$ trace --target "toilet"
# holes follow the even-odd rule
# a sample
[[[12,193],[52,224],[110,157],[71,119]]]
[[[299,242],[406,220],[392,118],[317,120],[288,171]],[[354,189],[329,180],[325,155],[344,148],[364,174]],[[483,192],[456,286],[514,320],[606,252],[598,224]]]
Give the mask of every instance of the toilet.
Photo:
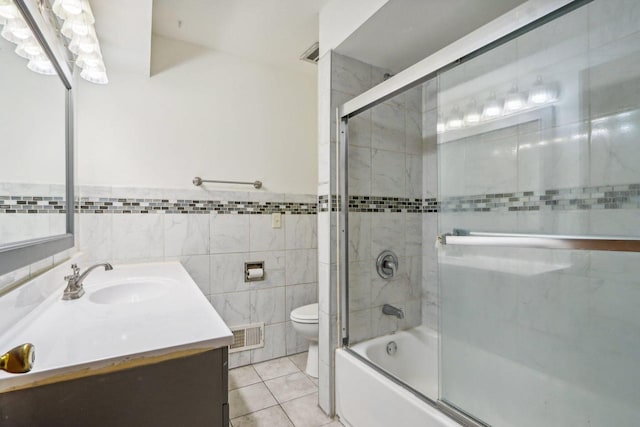
[[[318,336],[319,332],[318,323],[318,303],[314,303],[296,308],[291,313],[290,317],[294,330],[309,341],[308,358],[307,360],[306,373],[314,378],[318,378]]]

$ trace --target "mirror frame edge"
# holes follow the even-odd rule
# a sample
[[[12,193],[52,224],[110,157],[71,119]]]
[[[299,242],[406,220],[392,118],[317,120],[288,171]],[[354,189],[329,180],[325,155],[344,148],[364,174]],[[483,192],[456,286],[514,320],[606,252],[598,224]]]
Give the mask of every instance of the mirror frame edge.
[[[47,258],[75,246],[74,227],[75,197],[74,184],[74,116],[72,82],[72,73],[67,61],[66,48],[59,41],[54,30],[48,25],[40,14],[38,0],[13,0],[17,6],[31,30],[56,69],[58,76],[66,88],[65,101],[65,143],[66,225],[66,233],[47,237],[16,242],[0,247],[0,275],[6,274]]]

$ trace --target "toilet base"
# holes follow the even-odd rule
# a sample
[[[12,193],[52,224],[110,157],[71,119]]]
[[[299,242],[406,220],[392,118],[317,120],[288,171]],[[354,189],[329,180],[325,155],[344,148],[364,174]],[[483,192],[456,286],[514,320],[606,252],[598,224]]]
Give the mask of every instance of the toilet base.
[[[318,378],[318,341],[313,342],[313,341],[309,343],[307,362],[306,370],[306,374],[314,378]]]

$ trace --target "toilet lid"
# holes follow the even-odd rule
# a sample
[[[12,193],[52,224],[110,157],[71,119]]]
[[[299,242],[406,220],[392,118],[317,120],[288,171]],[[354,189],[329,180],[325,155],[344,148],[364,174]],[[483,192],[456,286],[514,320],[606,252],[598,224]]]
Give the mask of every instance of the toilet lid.
[[[318,303],[314,303],[296,308],[292,311],[290,316],[291,320],[300,323],[318,323]]]

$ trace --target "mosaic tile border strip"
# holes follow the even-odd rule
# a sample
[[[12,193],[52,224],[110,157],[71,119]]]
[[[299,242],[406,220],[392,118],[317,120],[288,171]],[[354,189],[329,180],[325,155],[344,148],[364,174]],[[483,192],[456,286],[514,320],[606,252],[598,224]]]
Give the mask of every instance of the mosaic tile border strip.
[[[435,198],[418,199],[378,196],[349,196],[349,212],[359,212],[380,213],[382,212],[427,213],[502,212],[541,211],[621,209],[640,209],[640,184],[626,184],[627,185],[581,187],[546,190],[472,195],[447,197],[439,201]],[[318,198],[319,212],[329,212],[329,196],[323,195]],[[331,199],[331,212],[339,212],[339,198],[333,195]]]
[[[537,211],[584,210],[619,209],[635,209],[640,208],[640,184],[629,184],[625,185],[582,187],[548,190],[537,192],[532,191],[466,196],[445,198],[441,203],[441,212],[504,212]]]
[[[9,214],[45,214],[66,213],[66,202],[63,197],[27,196],[0,196],[0,214],[4,213]]]
[[[158,213],[177,214],[207,214],[214,212],[221,214],[243,214],[254,215],[278,213],[290,215],[317,214],[317,206],[315,202],[309,203],[277,201],[240,201],[168,199],[116,198],[80,198],[80,203],[76,207],[76,212],[87,213],[131,214],[135,213],[150,214]]]
[[[349,212],[387,213],[418,213],[499,212],[620,209],[640,209],[640,184],[635,183],[624,185],[581,187],[549,190],[500,193],[447,197],[440,201],[435,198],[410,198],[379,196],[363,196],[355,195],[349,197]],[[290,215],[315,214],[319,212],[339,212],[341,197],[332,194],[330,203],[328,195],[320,195],[317,202],[242,201],[124,198],[82,198],[76,205],[76,212],[106,214],[160,213],[179,214],[207,214],[211,212],[222,214],[245,214],[254,215],[278,213]],[[25,196],[0,196],[0,214],[41,214],[66,213],[66,203],[63,197]]]
[[[379,196],[349,196],[349,212],[388,213],[397,213],[401,212],[410,213],[429,213],[438,212],[439,207],[439,203],[436,198],[428,198],[426,199]],[[340,212],[340,208],[341,196],[331,195],[331,207],[329,210],[329,198],[326,194],[318,197],[318,212]]]

